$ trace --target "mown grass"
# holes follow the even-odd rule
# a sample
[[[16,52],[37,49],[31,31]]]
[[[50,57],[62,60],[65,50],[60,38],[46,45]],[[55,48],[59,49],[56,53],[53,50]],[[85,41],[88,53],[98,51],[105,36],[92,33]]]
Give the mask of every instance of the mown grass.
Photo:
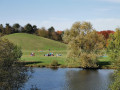
[[[23,51],[23,56],[22,56],[20,61],[25,62],[32,62],[34,63],[33,64],[31,64],[29,65],[38,66],[42,65],[46,66],[50,65],[53,60],[57,60],[60,65],[64,65],[68,64],[65,62],[66,58],[66,55],[67,51],[65,50],[57,50],[51,51],[53,50],[47,51],[49,50],[43,50],[43,52],[37,51],[25,51],[27,50]],[[50,52],[54,54],[54,56],[44,56],[44,54],[46,54],[50,53]],[[30,56],[31,52],[34,52],[35,54],[35,56]],[[63,56],[56,56],[56,54],[60,54]],[[38,62],[39,63],[35,63],[34,62]]]
[[[26,50],[31,51],[34,50],[32,51],[37,50],[49,50],[47,49],[56,50],[66,50],[66,44],[60,42],[45,38],[31,34],[21,33],[16,33],[14,34],[6,35],[1,38],[5,38],[17,45],[21,47],[24,52],[24,50],[28,51]]]
[[[74,64],[76,63],[72,64],[68,64],[68,62],[66,62],[67,50],[52,50],[54,51],[50,50],[52,51],[44,50],[42,51],[44,52],[36,51],[25,51],[27,50],[23,51],[23,55],[21,59],[22,62],[26,62],[26,65],[29,66],[40,66],[40,67],[44,66],[49,67],[53,60],[54,62],[54,60],[58,61],[58,64],[62,67],[79,67],[79,64]],[[110,58],[108,57],[100,57],[98,61],[99,61],[98,64],[100,67],[100,68],[104,68],[103,67],[105,68],[108,67],[111,63],[110,62]],[[49,52],[54,53],[54,56],[44,56],[44,54],[51,53]],[[30,53],[33,52],[35,53],[35,56],[30,56]],[[56,54],[60,54],[63,56],[58,56],[57,58]]]

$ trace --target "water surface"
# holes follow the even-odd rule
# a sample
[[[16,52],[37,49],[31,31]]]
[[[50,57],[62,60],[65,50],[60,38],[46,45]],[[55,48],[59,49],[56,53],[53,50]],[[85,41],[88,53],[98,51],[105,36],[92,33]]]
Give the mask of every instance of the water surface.
[[[44,90],[107,90],[110,83],[111,83],[112,79],[112,75],[114,71],[114,70],[105,69],[91,70],[85,70],[78,68],[61,68],[57,69],[43,68],[33,68],[34,73],[33,73],[31,78],[25,83],[24,88],[27,89],[28,89],[33,85],[39,89]]]

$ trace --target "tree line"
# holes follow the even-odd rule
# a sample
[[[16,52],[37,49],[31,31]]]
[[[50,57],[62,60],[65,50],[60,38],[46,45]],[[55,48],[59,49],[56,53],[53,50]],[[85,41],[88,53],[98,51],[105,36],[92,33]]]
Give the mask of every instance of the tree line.
[[[0,26],[0,36],[2,36],[15,33],[24,33],[35,34],[35,35],[47,38],[58,41],[62,41],[62,39],[63,31],[55,31],[54,27],[53,26],[48,29],[43,28],[45,27],[39,28],[38,29],[36,25],[33,25],[29,24],[29,23],[24,26],[19,25],[21,24],[16,23],[11,26],[11,25],[7,23],[5,26],[5,28],[1,23]]]

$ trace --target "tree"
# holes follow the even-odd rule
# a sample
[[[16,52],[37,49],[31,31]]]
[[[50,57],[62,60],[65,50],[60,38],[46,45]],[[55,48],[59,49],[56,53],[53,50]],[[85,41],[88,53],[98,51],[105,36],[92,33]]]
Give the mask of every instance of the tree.
[[[24,29],[26,33],[33,33],[33,28],[31,24],[26,24],[28,25],[25,25]]]
[[[20,32],[25,33],[25,31],[24,27],[20,27]]]
[[[114,34],[114,31],[109,30],[105,31],[101,31],[97,33],[100,34],[104,35],[104,37],[106,40],[109,39],[109,35],[112,34]]]
[[[0,90],[17,90],[22,89],[22,86],[23,88],[25,82],[29,79],[31,75],[30,73],[33,73],[28,69],[30,68],[25,67],[19,62],[18,61],[22,55],[22,53],[21,48],[15,45],[6,39],[0,39]],[[29,70],[29,74],[27,73]]]
[[[55,32],[55,30],[53,26],[49,28],[48,31],[49,32]]]
[[[119,66],[120,65],[119,63],[118,62],[118,61],[120,57],[120,28],[117,28],[115,33],[110,35],[110,38],[108,42],[107,52],[112,61],[115,66],[117,65],[117,66]],[[116,64],[119,64],[119,65],[118,65]]]
[[[13,33],[13,31],[12,27],[8,24],[6,24],[5,30],[5,34],[9,34]]]
[[[97,57],[100,53],[101,54],[100,48],[101,50],[104,49],[104,37],[102,35],[98,34],[97,33],[92,27],[92,25],[88,22],[77,22],[75,23],[74,23],[70,30],[66,30],[64,33],[63,39],[65,43],[68,43],[68,48],[69,50],[67,58],[68,57],[73,61],[71,62],[76,62],[80,64],[80,67],[87,68],[93,68],[97,67]]]
[[[6,39],[2,40],[0,38],[0,68],[3,67],[3,68],[6,67],[11,67],[22,55],[21,49],[7,40]]]
[[[52,34],[52,39],[57,41],[59,38],[57,33],[56,32],[52,32],[51,36]]]
[[[33,25],[33,33],[35,33],[38,29],[36,25]]]
[[[1,32],[0,36],[4,35],[5,34],[5,30],[2,24],[0,26],[0,34]]]
[[[20,25],[17,23],[16,23],[12,26],[14,29],[14,33],[18,33],[19,31]]]
[[[54,27],[50,27],[48,30],[48,35],[50,39],[53,39],[52,35],[53,31],[54,33],[55,31]]]
[[[58,41],[62,41],[63,31],[57,31]]]
[[[46,31],[46,30],[43,26],[42,28],[37,30],[36,33],[36,35],[47,38],[48,36],[48,31]]]
[[[117,28],[115,33],[110,35],[110,38],[108,43],[107,52],[108,55],[111,59],[112,65],[117,68],[117,70],[114,74],[114,81],[111,85],[111,87],[110,85],[111,90],[120,90],[120,28]]]

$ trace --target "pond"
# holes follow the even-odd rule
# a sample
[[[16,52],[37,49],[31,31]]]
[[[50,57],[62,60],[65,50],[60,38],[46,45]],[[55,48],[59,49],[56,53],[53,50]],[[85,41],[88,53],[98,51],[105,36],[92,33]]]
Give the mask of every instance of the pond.
[[[33,72],[31,76],[28,81],[24,83],[24,88],[21,88],[27,90],[31,88],[31,86],[33,87],[37,87],[38,89],[45,90],[105,90],[109,89],[109,85],[112,81],[112,75],[114,71],[115,70],[107,69],[90,70],[86,70],[79,68],[60,68],[56,69],[44,68],[33,68]]]

